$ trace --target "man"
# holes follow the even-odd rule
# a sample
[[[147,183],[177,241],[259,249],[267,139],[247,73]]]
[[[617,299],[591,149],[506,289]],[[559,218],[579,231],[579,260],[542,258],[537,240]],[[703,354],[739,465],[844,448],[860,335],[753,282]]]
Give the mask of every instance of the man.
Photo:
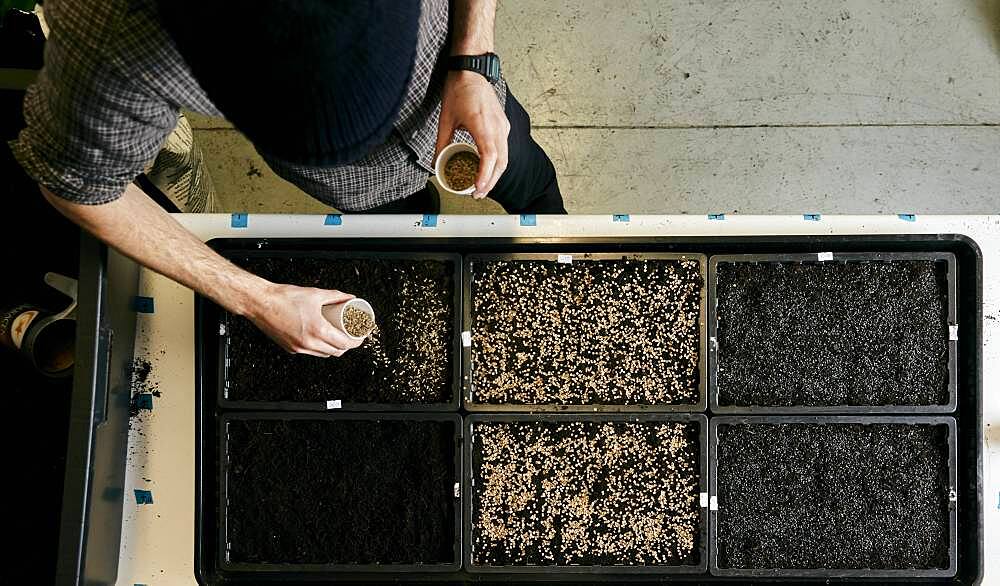
[[[131,181],[156,153],[176,122],[180,107],[227,118],[250,139],[275,172],[320,200],[348,212],[433,212],[436,205],[434,192],[425,184],[436,153],[453,140],[474,140],[482,157],[474,197],[492,196],[510,213],[565,213],[551,161],[530,137],[528,116],[507,89],[492,49],[495,0],[454,0],[450,11],[447,0],[257,0],[238,2],[214,0],[48,0],[45,5],[50,30],[42,72],[24,100],[26,127],[11,147],[20,164],[39,183],[42,193],[59,211],[112,246],[145,265],[216,301],[230,312],[247,317],[287,351],[334,357],[357,345],[322,318],[321,306],[351,298],[345,293],[268,282],[222,259],[164,212]]]

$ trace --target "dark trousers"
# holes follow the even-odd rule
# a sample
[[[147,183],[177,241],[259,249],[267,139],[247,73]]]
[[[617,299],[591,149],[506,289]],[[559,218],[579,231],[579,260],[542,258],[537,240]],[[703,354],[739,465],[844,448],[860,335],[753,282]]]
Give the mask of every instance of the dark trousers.
[[[566,214],[554,167],[550,159],[530,135],[530,117],[508,88],[505,111],[511,127],[508,139],[508,166],[488,196],[502,205],[508,214],[530,213],[535,214]],[[408,197],[373,208],[363,213],[440,213],[440,202],[434,187],[428,184],[424,189]]]

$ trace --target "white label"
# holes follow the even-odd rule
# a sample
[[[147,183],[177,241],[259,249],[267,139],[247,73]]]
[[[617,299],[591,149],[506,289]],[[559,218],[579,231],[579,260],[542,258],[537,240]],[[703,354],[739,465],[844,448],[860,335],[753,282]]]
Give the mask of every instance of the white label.
[[[949,325],[949,340],[954,341],[958,341],[958,325]]]
[[[461,483],[458,482],[454,483],[454,496],[455,498],[459,498],[461,494],[461,489],[460,484]]]
[[[833,253],[831,252],[822,252],[817,254],[818,260],[819,261],[832,261],[833,259]]]
[[[711,348],[716,349],[718,349],[718,345],[717,338],[715,337],[710,337],[710,340],[709,338]]]
[[[471,331],[463,331],[461,334],[462,343],[463,347],[471,347]]]
[[[957,494],[956,489],[953,488],[949,489],[949,501],[952,502],[956,502],[957,500]]]
[[[573,256],[569,254],[559,254],[557,257],[557,263],[570,264],[573,262]]]
[[[717,496],[711,496],[710,499],[709,509],[712,511],[717,511],[718,509],[718,505]]]
[[[224,323],[220,323],[219,326],[219,335],[223,337],[226,333],[226,327]]]
[[[11,324],[10,331],[10,336],[15,348],[20,349],[22,345],[23,338],[29,326],[38,315],[40,311],[34,310],[29,310],[15,317]]]
[[[328,410],[335,409],[340,409],[342,406],[342,400],[328,400],[326,403],[326,407]]]
[[[700,506],[701,508],[705,508],[709,506],[709,500],[708,493],[704,492],[700,492]]]

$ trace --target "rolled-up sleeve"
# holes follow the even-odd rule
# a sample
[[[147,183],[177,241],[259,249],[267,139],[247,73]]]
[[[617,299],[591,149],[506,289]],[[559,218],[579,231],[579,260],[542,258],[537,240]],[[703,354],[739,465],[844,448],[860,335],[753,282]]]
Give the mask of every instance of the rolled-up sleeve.
[[[102,56],[100,49],[84,41],[72,30],[61,31],[54,22],[46,44],[45,64],[36,81],[26,92],[23,106],[26,126],[10,144],[14,156],[29,176],[58,196],[75,203],[96,205],[112,201],[121,196],[127,186],[157,154],[162,144],[177,122],[179,111],[159,96],[151,95],[132,80],[126,78],[112,62]]]

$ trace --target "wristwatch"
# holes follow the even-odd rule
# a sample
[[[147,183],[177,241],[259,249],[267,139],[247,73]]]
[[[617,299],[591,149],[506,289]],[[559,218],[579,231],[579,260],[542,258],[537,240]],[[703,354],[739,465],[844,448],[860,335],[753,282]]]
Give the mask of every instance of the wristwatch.
[[[453,71],[458,70],[469,70],[483,75],[490,83],[494,83],[499,80],[501,75],[500,60],[496,54],[492,53],[487,53],[480,55],[468,55],[450,56],[448,59],[448,69]]]

